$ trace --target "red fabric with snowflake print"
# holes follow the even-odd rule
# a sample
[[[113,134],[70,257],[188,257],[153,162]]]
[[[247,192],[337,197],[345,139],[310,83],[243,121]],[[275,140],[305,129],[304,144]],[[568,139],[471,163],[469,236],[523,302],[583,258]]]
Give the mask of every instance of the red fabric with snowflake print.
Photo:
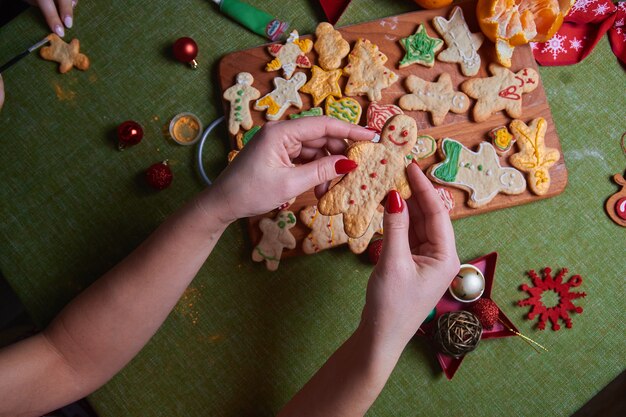
[[[577,0],[566,17],[563,24],[557,33],[545,43],[530,43],[537,62],[545,66],[552,66],[571,65],[582,61],[593,49],[605,33],[610,30],[615,32],[617,36],[613,36],[609,33],[611,40],[612,49],[619,59],[624,63],[624,53],[626,42],[626,36],[621,36],[624,32],[620,29],[624,22],[619,20],[619,14],[623,16],[626,9],[626,2],[622,2],[615,5],[609,0]]]
[[[609,39],[613,52],[624,65],[626,65],[626,1],[618,3],[615,15],[615,21],[612,27],[609,29],[608,34]]]

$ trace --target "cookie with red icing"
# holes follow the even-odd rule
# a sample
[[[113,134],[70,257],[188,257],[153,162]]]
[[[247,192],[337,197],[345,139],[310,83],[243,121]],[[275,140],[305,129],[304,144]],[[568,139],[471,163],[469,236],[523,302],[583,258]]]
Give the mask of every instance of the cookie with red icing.
[[[342,214],[345,232],[349,237],[358,238],[366,232],[380,203],[390,190],[397,190],[404,199],[410,198],[411,192],[405,170],[405,156],[410,153],[417,140],[417,128],[415,120],[411,117],[406,115],[396,115],[389,119],[383,129],[380,142],[356,142],[347,149],[347,157],[358,164],[357,168],[347,174],[318,201],[318,208],[321,213],[328,216]]]
[[[533,68],[524,68],[515,73],[506,68],[494,63],[488,65],[492,76],[484,78],[473,78],[466,81],[461,84],[461,90],[470,97],[477,100],[473,110],[473,117],[476,122],[481,122],[486,120],[493,114],[499,111],[504,110],[511,118],[518,118],[522,116],[522,102],[523,94],[531,92],[537,88],[539,81],[539,75]]]

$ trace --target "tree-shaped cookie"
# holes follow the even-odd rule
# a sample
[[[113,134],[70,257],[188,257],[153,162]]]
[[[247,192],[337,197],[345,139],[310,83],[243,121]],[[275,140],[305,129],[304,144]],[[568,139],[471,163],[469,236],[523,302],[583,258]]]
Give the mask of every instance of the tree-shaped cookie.
[[[236,76],[236,84],[225,90],[223,98],[230,102],[230,114],[228,124],[230,133],[236,135],[242,126],[246,131],[252,128],[253,122],[250,112],[250,101],[260,98],[260,92],[252,86],[254,79],[250,73],[242,72]]]
[[[411,93],[401,97],[399,103],[400,107],[405,110],[414,110],[427,111],[431,113],[434,126],[442,124],[446,115],[450,111],[457,113],[463,113],[468,110],[470,103],[469,99],[466,94],[453,90],[451,79],[448,73],[442,73],[436,82],[428,82],[414,75],[409,75],[406,80],[406,87]]]
[[[455,6],[448,21],[444,17],[438,16],[433,19],[433,26],[446,42],[447,48],[441,52],[437,57],[440,61],[454,63],[458,62],[461,66],[462,73],[466,76],[473,76],[477,74],[480,68],[481,59],[477,51],[483,43],[484,37],[482,33],[472,33],[468,27],[460,7]]]
[[[359,38],[349,56],[349,64],[343,70],[344,75],[348,75],[349,78],[344,91],[347,96],[362,95],[367,95],[370,101],[378,101],[382,99],[382,89],[387,88],[398,80],[398,75],[383,65],[387,62],[387,58],[383,53],[379,51],[378,47],[367,39]]]
[[[341,89],[338,82],[342,72],[340,69],[336,69],[327,71],[313,64],[311,78],[301,89],[302,92],[313,95],[314,106],[317,106],[329,96],[340,98],[342,97]]]
[[[252,257],[253,261],[258,262],[265,261],[268,270],[274,271],[278,268],[282,253],[284,248],[292,249],[296,247],[296,240],[289,229],[293,228],[297,222],[293,212],[284,210],[278,213],[275,219],[263,218],[259,223],[259,227],[262,232],[262,236],[260,241],[254,249],[252,253]]]
[[[50,45],[41,48],[40,55],[43,59],[54,61],[59,63],[59,73],[65,73],[69,71],[74,67],[80,70],[86,70],[89,68],[90,62],[87,56],[79,52],[80,48],[80,43],[78,39],[72,39],[69,44],[64,42],[60,37],[55,34],[51,34],[46,37],[50,40]]]
[[[400,40],[400,44],[405,49],[405,54],[399,64],[399,68],[404,68],[416,63],[429,67],[433,67],[434,65],[436,52],[440,50],[443,45],[443,41],[440,39],[430,37],[424,26],[421,23],[414,34]]]
[[[307,206],[300,213],[300,219],[311,231],[304,239],[302,243],[302,249],[304,253],[311,254],[347,243],[353,253],[360,254],[366,250],[373,235],[377,232],[382,233],[383,206],[379,206],[366,232],[360,237],[355,239],[351,238],[344,232],[343,215],[326,216],[320,213],[316,206]]]
[[[515,73],[497,64],[493,63],[488,66],[492,76],[484,78],[474,78],[466,81],[461,84],[461,89],[469,96],[477,100],[475,107],[474,105],[473,115],[476,122],[481,122],[486,120],[494,113],[501,110],[505,110],[511,118],[517,118],[522,116],[522,94],[530,92],[537,88],[539,79],[538,73],[533,68],[525,68]]]
[[[473,152],[454,139],[444,138],[441,144],[442,156],[445,158],[443,162],[432,165],[428,171],[428,176],[434,181],[441,184],[448,185],[468,191],[471,195],[467,205],[473,208],[477,208],[486,205],[499,193],[512,194],[521,194],[526,188],[526,182],[522,173],[513,168],[501,166],[494,147],[489,142],[481,142],[477,152]]]
[[[285,79],[290,79],[294,73],[296,68],[310,68],[311,64],[310,60],[305,54],[311,51],[313,43],[308,39],[301,40],[297,31],[293,30],[284,45],[274,44],[268,46],[268,52],[275,58],[265,66],[266,71],[276,71],[282,68]]]
[[[513,154],[510,158],[511,165],[524,172],[528,172],[528,181],[529,187],[536,195],[543,195],[547,193],[549,189],[551,180],[549,170],[560,159],[560,153],[557,149],[545,147],[545,136],[547,129],[547,123],[545,119],[541,117],[531,121],[528,126],[520,120],[513,120],[510,124],[510,129],[515,139],[520,152]]]
[[[410,197],[411,193],[407,179],[404,160],[415,144],[417,136],[417,128],[415,120],[411,117],[406,115],[396,115],[388,120],[380,136],[380,142],[356,142],[347,149],[347,157],[358,164],[357,168],[346,175],[319,200],[318,209],[322,214],[330,216],[342,213],[345,231],[349,237],[358,238],[365,233],[379,204],[391,190],[397,190],[404,199]]]
[[[326,22],[318,23],[315,33],[316,35],[316,40],[313,47],[318,54],[318,59],[320,67],[327,71],[340,68],[342,59],[349,53],[350,49],[349,43],[344,39],[339,31],[335,30],[331,24]]]
[[[301,72],[297,72],[291,79],[287,80],[280,77],[275,77],[273,81],[275,86],[274,90],[256,101],[254,108],[257,110],[263,110],[267,109],[266,114],[266,118],[271,121],[280,119],[288,107],[293,106],[299,109],[302,107],[302,101],[298,91],[306,83],[306,75]]]

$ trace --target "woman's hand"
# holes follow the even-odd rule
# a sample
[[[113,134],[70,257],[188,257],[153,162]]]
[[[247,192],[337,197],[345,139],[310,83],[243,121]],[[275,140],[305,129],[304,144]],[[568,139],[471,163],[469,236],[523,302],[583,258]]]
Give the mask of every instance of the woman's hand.
[[[434,187],[421,171],[415,162],[406,169],[412,192],[410,199],[405,202],[396,191],[390,192],[387,197],[383,226],[384,232],[382,253],[369,281],[361,326],[369,327],[379,341],[396,352],[400,353],[445,292],[453,278],[459,272],[459,262],[455,245],[454,233],[448,213]]]
[[[269,212],[285,202],[316,186],[316,194],[320,195],[331,180],[356,168],[356,164],[342,156],[347,146],[343,138],[355,141],[365,141],[373,139],[374,133],[362,127],[340,121],[330,117],[306,117],[293,120],[267,123],[254,137],[214,182],[212,195],[222,199],[225,204],[227,213],[222,213],[223,220],[230,221]],[[297,157],[302,164],[297,166],[291,161]]]
[[[41,10],[47,23],[52,31],[62,38],[65,33],[64,27],[68,29],[72,27],[73,23],[73,10],[77,3],[77,0],[27,0],[28,3],[38,6]]]

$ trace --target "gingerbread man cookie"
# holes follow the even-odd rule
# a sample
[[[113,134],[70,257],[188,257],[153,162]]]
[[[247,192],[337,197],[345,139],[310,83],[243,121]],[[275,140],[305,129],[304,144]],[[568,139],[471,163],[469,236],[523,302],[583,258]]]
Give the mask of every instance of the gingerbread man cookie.
[[[236,76],[236,84],[225,90],[223,98],[230,102],[230,114],[228,124],[230,133],[236,135],[242,126],[244,130],[249,130],[253,125],[253,121],[250,113],[249,102],[260,98],[260,92],[252,86],[254,79],[250,73],[242,72]]]
[[[417,128],[415,120],[411,117],[406,115],[396,115],[388,120],[382,131],[380,142],[356,142],[347,149],[347,157],[357,163],[358,167],[346,175],[319,200],[318,209],[322,214],[330,216],[342,213],[345,231],[349,237],[358,238],[365,233],[372,219],[379,204],[391,190],[397,190],[404,199],[410,198],[411,193],[405,170],[405,156],[410,153],[416,142],[417,134]]]
[[[258,262],[265,261],[267,269],[271,271],[277,270],[282,254],[283,248],[292,249],[296,247],[296,241],[289,229],[293,228],[296,223],[296,219],[294,215],[291,211],[280,211],[277,215],[275,219],[263,218],[259,223],[259,227],[263,234],[261,240],[254,249],[252,253],[252,257],[253,261]]]
[[[433,25],[437,31],[444,39],[448,48],[442,51],[437,57],[440,61],[454,63],[458,62],[461,66],[462,73],[466,76],[473,76],[477,74],[480,68],[481,60],[477,51],[483,43],[484,37],[482,33],[472,33],[468,27],[460,7],[456,6],[452,9],[451,15],[449,21],[440,16],[433,18]]]
[[[331,24],[326,22],[321,22],[317,27],[315,33],[317,38],[314,44],[314,48],[318,55],[318,59],[320,66],[326,71],[340,68],[342,59],[349,53],[350,49],[349,43],[344,39],[339,31],[335,30]]]
[[[382,233],[383,206],[379,206],[367,230],[363,236],[355,239],[351,238],[344,232],[343,215],[326,216],[320,213],[316,206],[307,206],[300,213],[300,220],[306,224],[311,230],[302,243],[303,252],[307,254],[311,254],[347,243],[353,253],[360,254],[366,250],[372,237],[376,232]]]
[[[510,124],[510,129],[521,152],[513,154],[510,158],[511,165],[524,172],[528,172],[528,179],[529,187],[536,195],[543,195],[547,193],[549,189],[551,180],[549,170],[560,159],[560,153],[557,149],[545,147],[545,136],[547,129],[547,123],[545,119],[541,117],[531,121],[528,126],[520,120],[513,120]]]
[[[308,39],[304,40],[299,39],[298,31],[293,30],[284,45],[277,44],[273,44],[268,47],[268,52],[275,57],[271,62],[266,65],[266,71],[276,71],[282,68],[285,79],[290,79],[294,73],[296,68],[310,68],[311,64],[310,60],[305,54],[311,51],[312,47],[312,41]]]
[[[515,73],[497,64],[493,63],[489,65],[489,71],[493,74],[491,77],[470,79],[461,84],[461,89],[470,97],[478,99],[473,111],[473,115],[476,122],[481,122],[486,120],[494,113],[501,110],[505,110],[511,118],[517,118],[522,116],[522,94],[530,92],[537,88],[539,79],[538,73],[533,68],[525,68]]]
[[[414,75],[409,75],[406,80],[407,89],[412,93],[401,97],[399,103],[400,107],[405,110],[414,110],[427,111],[431,113],[434,126],[442,124],[446,115],[450,111],[457,113],[463,113],[468,110],[470,103],[469,99],[466,94],[453,90],[450,74],[442,73],[437,82],[428,82]]]
[[[513,195],[522,193],[526,188],[526,182],[522,173],[513,168],[501,166],[494,147],[489,142],[481,142],[477,152],[473,152],[454,139],[444,138],[441,144],[442,156],[446,159],[442,162],[432,165],[427,172],[429,177],[435,182],[456,187],[467,191],[471,194],[467,205],[473,208],[477,208],[486,205],[500,192]]]
[[[302,107],[302,101],[298,91],[306,83],[306,75],[301,72],[297,72],[291,79],[287,80],[280,77],[274,78],[275,89],[260,99],[256,101],[254,108],[257,110],[263,110],[267,109],[266,118],[271,121],[280,119],[288,107],[293,105],[299,109]]]
[[[344,91],[347,96],[362,95],[367,95],[370,101],[378,101],[382,99],[382,95],[381,91],[394,83],[398,80],[398,75],[383,65],[387,62],[387,58],[383,53],[379,51],[378,47],[367,39],[359,38],[352,51],[349,55],[349,63],[343,70],[344,75],[350,76]]]
[[[40,56],[44,59],[54,61],[59,63],[59,73],[65,73],[69,71],[74,67],[80,70],[86,70],[90,67],[90,62],[87,56],[79,52],[80,48],[80,43],[78,39],[72,39],[69,44],[64,42],[60,37],[55,34],[51,34],[47,37],[50,42],[50,46],[41,47]]]

